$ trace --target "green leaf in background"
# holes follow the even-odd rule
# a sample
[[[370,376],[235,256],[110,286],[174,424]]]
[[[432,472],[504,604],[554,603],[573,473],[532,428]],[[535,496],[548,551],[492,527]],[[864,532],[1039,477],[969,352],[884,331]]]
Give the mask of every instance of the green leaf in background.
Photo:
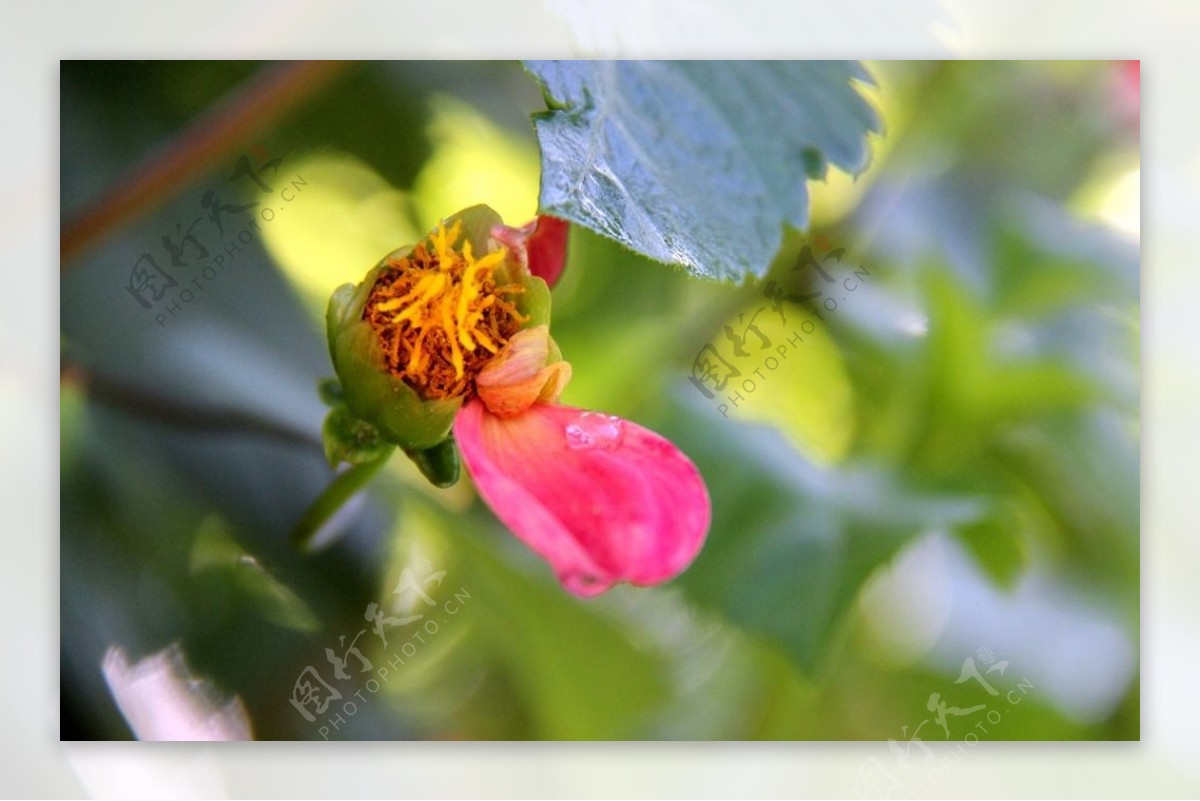
[[[983,510],[974,498],[921,492],[898,485],[893,474],[866,466],[826,469],[815,467],[785,443],[771,427],[730,420],[682,401],[671,404],[656,427],[681,445],[706,478],[713,500],[713,521],[708,541],[693,565],[678,580],[689,596],[703,607],[716,610],[735,625],[779,645],[806,674],[818,673],[835,639],[843,617],[870,574],[917,534],[958,525],[977,519]]]
[[[189,565],[192,573],[213,580],[222,579],[234,589],[248,598],[250,607],[266,620],[279,626],[302,631],[316,631],[321,623],[303,600],[295,592],[272,575],[234,540],[225,521],[215,515],[208,515],[201,524],[191,551]]]
[[[534,117],[542,155],[541,210],[597,231],[653,259],[683,266],[698,276],[724,280],[764,274],[781,243],[784,225],[803,228],[809,215],[805,180],[824,177],[829,163],[856,174],[869,163],[866,135],[881,128],[875,113],[851,82],[871,80],[863,68],[854,62],[533,62],[526,65],[540,82],[551,109]]]
[[[799,328],[800,321],[811,319],[794,312],[790,323],[757,298],[729,318],[722,327],[725,336],[715,335],[709,345],[717,352],[731,356],[741,373],[722,397],[729,418],[774,425],[807,457],[820,464],[835,463],[845,456],[851,445],[854,433],[854,389],[849,380],[837,342],[824,325],[814,325],[811,332]],[[731,337],[744,340],[744,358],[730,351]],[[729,402],[729,395],[741,396],[736,404]]]
[[[395,534],[393,562],[384,588],[393,587],[413,557],[425,557],[434,568],[447,571],[442,585],[429,587],[436,599],[461,591],[467,594],[444,626],[460,652],[455,666],[428,665],[431,675],[425,675],[419,659],[403,666],[408,672],[406,706],[421,705],[418,696],[450,692],[463,677],[455,672],[466,668],[470,687],[503,686],[511,691],[513,707],[502,704],[492,710],[492,719],[474,720],[479,735],[496,726],[496,718],[513,715],[522,729],[501,728],[504,737],[520,736],[550,739],[615,739],[638,736],[656,708],[665,703],[669,694],[663,658],[640,642],[600,605],[564,594],[547,572],[532,577],[519,569],[505,552],[512,536],[497,526],[464,525],[464,521],[477,524],[480,519],[449,513],[431,504],[409,501]],[[521,561],[528,554],[517,546]]]
[[[958,527],[955,533],[979,565],[993,581],[1006,589],[1013,589],[1029,562],[1028,547],[1023,536],[1023,522],[1020,518],[1021,507],[1014,502],[997,501],[991,513],[979,520]]]
[[[538,582],[514,572],[481,545],[472,550],[481,601],[478,607],[483,636],[488,638],[498,657],[505,661],[510,680],[528,708],[539,737],[550,739],[602,739],[635,736],[647,713],[663,701],[667,688],[663,669],[655,655],[639,649],[624,630],[584,602],[568,597],[548,581]],[[460,535],[457,546],[469,550],[476,543]],[[519,650],[507,646],[514,638],[524,644]]]

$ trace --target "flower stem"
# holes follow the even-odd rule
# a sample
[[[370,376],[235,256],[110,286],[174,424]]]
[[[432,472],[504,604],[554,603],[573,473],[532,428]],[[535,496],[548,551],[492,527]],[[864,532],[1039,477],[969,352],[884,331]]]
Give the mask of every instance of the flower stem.
[[[338,475],[305,511],[292,534],[292,542],[298,549],[309,551],[332,538],[326,536],[337,513],[364,487],[393,454],[395,448],[389,448],[374,460],[350,466]]]

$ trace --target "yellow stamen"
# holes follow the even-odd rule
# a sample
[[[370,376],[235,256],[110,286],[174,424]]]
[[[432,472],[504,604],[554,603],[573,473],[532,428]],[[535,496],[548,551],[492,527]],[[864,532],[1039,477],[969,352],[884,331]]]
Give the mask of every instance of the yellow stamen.
[[[379,277],[364,308],[364,318],[373,325],[382,344],[389,371],[404,378],[427,398],[457,397],[474,391],[474,377],[527,319],[518,313],[511,298],[524,290],[519,284],[496,285],[494,271],[508,257],[504,248],[477,258],[468,239],[456,250],[462,231],[461,219],[448,228],[440,224],[425,242],[418,244],[409,255],[393,262]]]

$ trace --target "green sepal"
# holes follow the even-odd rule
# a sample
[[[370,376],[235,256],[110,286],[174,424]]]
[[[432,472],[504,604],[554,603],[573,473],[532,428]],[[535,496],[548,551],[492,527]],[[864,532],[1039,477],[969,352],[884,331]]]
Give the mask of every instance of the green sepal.
[[[462,210],[444,219],[442,224],[449,230],[456,222],[462,221],[462,237],[471,243],[473,253],[477,258],[485,255],[488,251],[491,231],[494,226],[501,225],[503,221],[499,214],[485,204],[479,204]],[[457,245],[461,250],[461,242]]]
[[[527,329],[542,325],[549,325],[551,313],[551,293],[549,287],[543,279],[525,272],[516,279],[526,290],[515,298],[516,310],[528,318],[522,325],[522,329]]]
[[[380,270],[385,268],[381,265],[370,272],[359,286],[344,285],[332,294],[327,312],[327,329],[331,358],[341,383],[344,403],[354,415],[374,426],[386,440],[406,450],[421,450],[435,446],[448,437],[455,415],[463,403],[461,398],[425,401],[405,382],[387,371],[383,354],[374,331],[362,317],[363,308]]]
[[[375,460],[386,451],[390,451],[394,447],[385,440],[374,426],[358,418],[344,405],[338,404],[332,408],[326,418],[322,428],[324,451],[330,466],[335,468],[343,462],[359,464]]]
[[[426,478],[435,486],[442,488],[453,486],[458,480],[460,475],[460,459],[454,439],[451,436],[438,445],[425,450],[405,452]]]

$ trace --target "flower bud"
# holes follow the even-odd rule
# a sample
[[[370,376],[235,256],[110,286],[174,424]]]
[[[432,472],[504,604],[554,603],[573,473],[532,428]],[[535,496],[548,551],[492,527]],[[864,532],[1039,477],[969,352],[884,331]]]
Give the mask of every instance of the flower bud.
[[[341,387],[341,400],[353,415],[376,428],[383,438],[412,454],[440,446],[449,436],[456,414],[464,402],[476,394],[475,379],[519,330],[549,323],[550,300],[548,286],[489,233],[503,222],[493,210],[480,204],[447,218],[421,242],[389,253],[358,285],[342,285],[331,296],[326,316],[329,350]],[[435,462],[443,462],[444,451],[439,451]],[[438,474],[449,475],[449,467],[443,467]]]

